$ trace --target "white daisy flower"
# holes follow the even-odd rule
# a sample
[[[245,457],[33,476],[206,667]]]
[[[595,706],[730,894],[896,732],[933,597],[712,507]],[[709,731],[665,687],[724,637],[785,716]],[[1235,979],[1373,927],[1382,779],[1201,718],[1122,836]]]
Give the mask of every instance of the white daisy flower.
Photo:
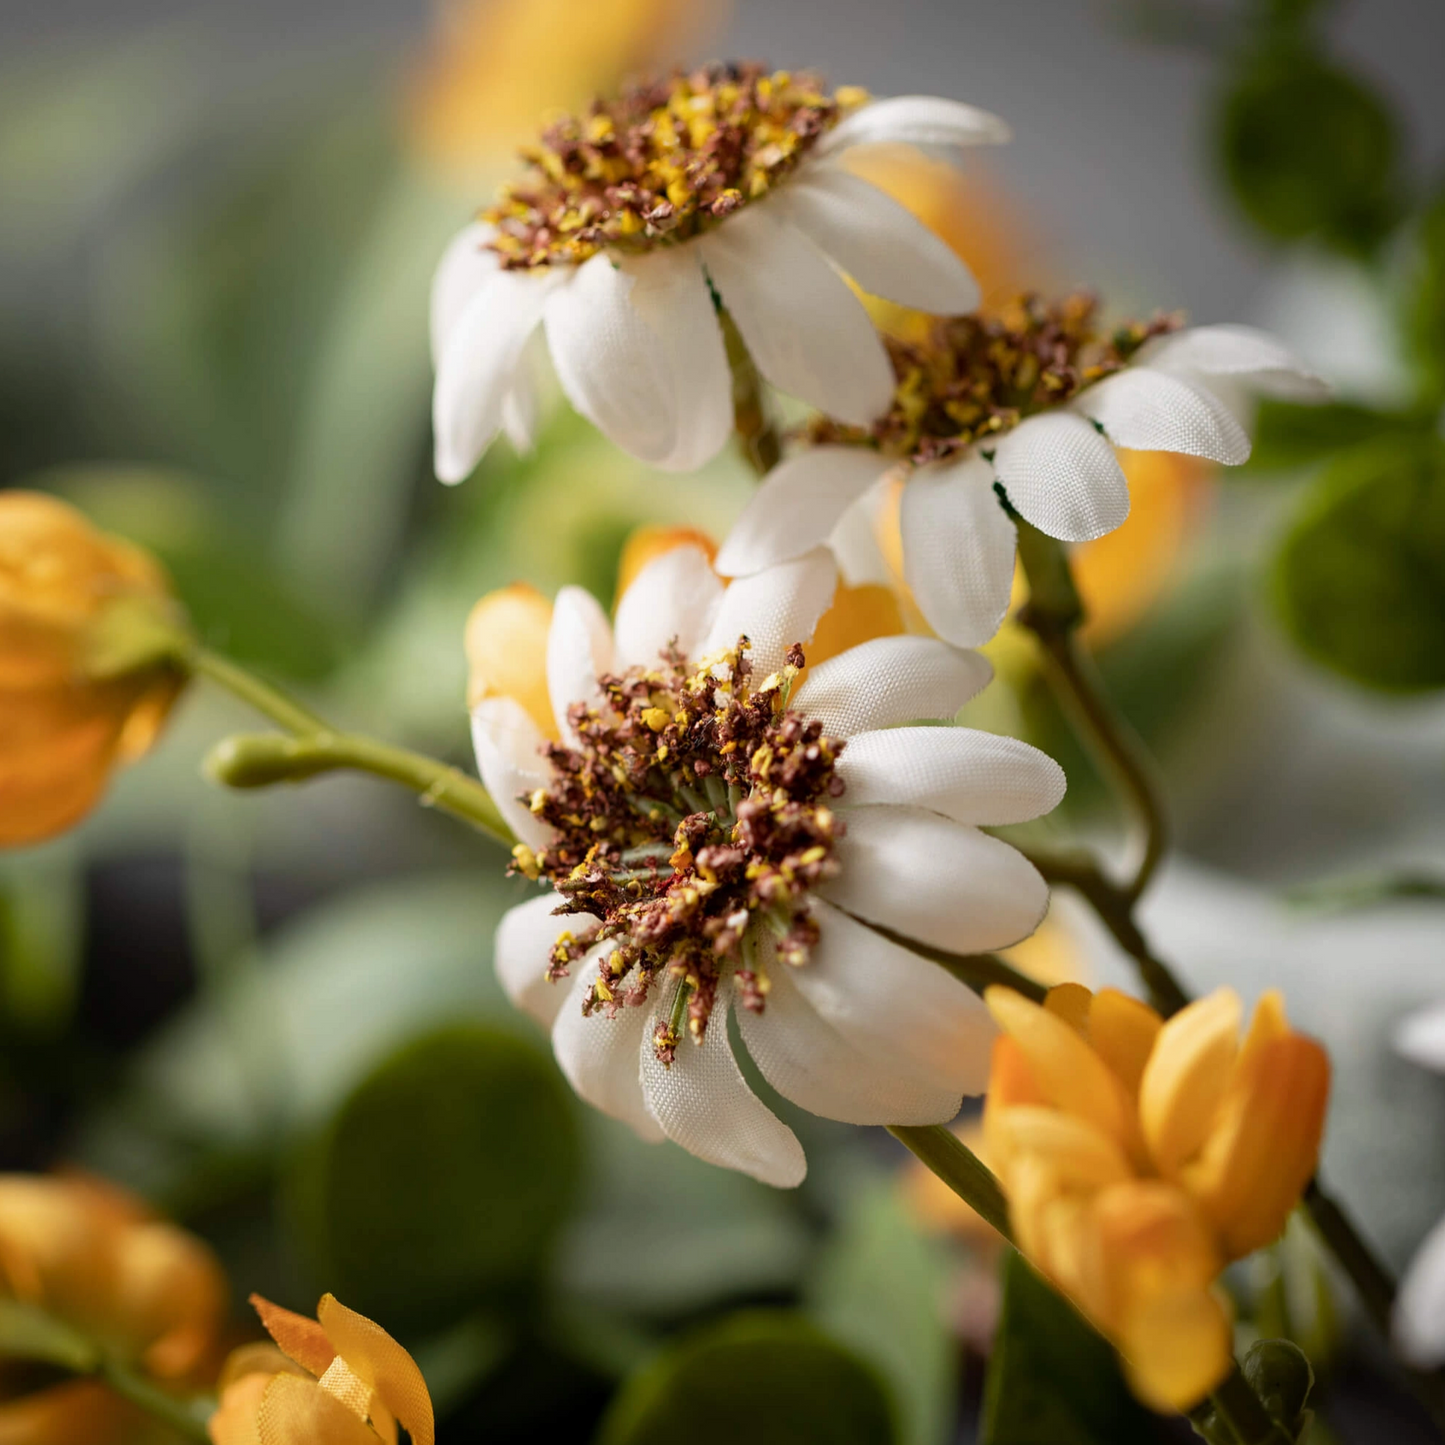
[[[1440,1220],[1428,1234],[1415,1255],[1399,1288],[1394,1311],[1394,1334],[1399,1350],[1411,1363],[1423,1369],[1433,1369],[1445,1363],[1445,1219]],[[1440,1073],[1445,1073],[1445,1005],[1436,1005],[1419,1011],[1403,1021],[1394,1038],[1397,1051],[1409,1060]]]
[[[899,385],[891,411],[867,431],[823,420],[812,429],[816,444],[781,463],[765,480],[717,556],[722,574],[743,577],[831,541],[841,556],[855,557],[882,480],[896,469],[908,480],[901,499],[902,575],[926,621],[939,636],[959,646],[980,646],[999,629],[1010,603],[1017,530],[1001,499],[1040,531],[1067,542],[1089,541],[1117,528],[1128,516],[1130,493],[1114,447],[1175,452],[1236,466],[1250,455],[1246,423],[1252,394],[1317,400],[1326,390],[1278,341],[1249,327],[1217,325],[1176,332],[1168,319],[1103,335],[1096,330],[1093,298],[1078,295],[1049,307],[1029,297],[995,320],[972,316],[939,323],[925,344],[890,342]],[[866,559],[847,568],[853,581],[868,570]]]
[[[760,373],[779,389],[843,420],[865,426],[888,407],[893,385],[887,355],[862,304],[839,272],[872,293],[934,314],[960,314],[977,303],[977,286],[954,252],[901,205],[839,163],[850,147],[881,142],[960,146],[1008,139],[1003,122],[970,106],[925,96],[871,101],[859,90],[826,93],[813,77],[721,66],[629,90],[619,100],[549,125],[528,157],[530,172],[451,243],[435,275],[432,302],[436,473],[446,483],[464,479],[501,429],[523,447],[530,439],[536,396],[532,338],[541,328],[562,388],[574,407],[625,450],[660,469],[692,471],[723,448],[733,424],[731,371],[716,307],[725,306]]]
[[[1004,946],[1032,932],[1046,908],[1047,888],[1028,860],[980,828],[1032,819],[1055,807],[1065,788],[1059,765],[1024,742],[965,729],[907,724],[951,715],[990,678],[986,661],[930,637],[878,637],[810,667],[799,684],[802,650],[834,595],[836,567],[824,549],[725,588],[698,547],[679,547],[649,564],[620,600],[614,628],[589,593],[564,588],[552,609],[544,666],[559,740],[549,744],[536,716],[511,696],[485,696],[472,711],[480,774],[518,834],[521,870],[550,884],[546,894],[509,911],[497,932],[496,967],[511,998],[551,1028],[556,1058],[581,1097],[649,1139],[670,1138],[699,1157],[781,1187],[799,1184],[807,1167],[797,1137],[752,1093],[734,1056],[729,1018],[760,1072],[781,1095],[821,1116],[864,1125],[944,1122],[985,1085],[993,1026],[977,995],[906,941],[962,955]]]

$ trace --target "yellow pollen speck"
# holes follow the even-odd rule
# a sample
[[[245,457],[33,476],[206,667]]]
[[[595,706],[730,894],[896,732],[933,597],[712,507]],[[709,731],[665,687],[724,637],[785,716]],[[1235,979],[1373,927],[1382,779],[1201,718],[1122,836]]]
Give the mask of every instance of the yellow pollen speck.
[[[652,732],[662,732],[672,720],[664,709],[659,707],[651,707],[642,711],[641,720]]]

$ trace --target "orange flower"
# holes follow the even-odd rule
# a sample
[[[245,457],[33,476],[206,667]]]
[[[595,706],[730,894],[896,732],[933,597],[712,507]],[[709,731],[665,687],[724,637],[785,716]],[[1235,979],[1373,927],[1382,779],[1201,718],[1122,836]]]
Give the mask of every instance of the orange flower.
[[[1277,1239],[1316,1166],[1328,1096],[1330,1063],[1319,1044],[1290,1030],[1279,994],[1266,993],[1241,1044],[1241,1002],[1231,990],[1221,989],[1164,1022],[1144,1004],[1110,989],[1093,994],[1078,984],[1053,988],[1042,1007],[1005,988],[991,988],[985,997],[1004,1034],[997,1040],[983,1126],[988,1154],[1008,1194],[1011,1224],[1021,1249],[1119,1348],[1135,1391],[1155,1408],[1181,1410],[1199,1402],[1231,1368],[1230,1315],[1214,1284],[1226,1264]]]
[[[208,1428],[215,1445],[374,1445],[379,1440],[396,1445],[398,1423],[405,1429],[413,1445],[435,1445],[433,1407],[422,1375],[411,1356],[383,1329],[327,1294],[319,1302],[316,1321],[288,1311],[254,1294],[250,1300],[278,1348],[256,1343],[234,1351],[221,1374],[219,1407]]]
[[[0,1295],[43,1313],[166,1387],[197,1386],[208,1376],[225,1310],[226,1286],[219,1265],[204,1244],[180,1229],[151,1216],[142,1204],[114,1187],[77,1177],[38,1177],[0,1175]],[[24,1374],[7,1374],[0,1386],[0,1439],[7,1445],[134,1445],[144,1429],[144,1417],[97,1380],[74,1379],[23,1391]]]
[[[184,678],[172,657],[184,625],[163,573],[152,557],[126,542],[100,533],[75,509],[49,495],[14,490],[0,494],[0,847],[34,843],[72,826],[96,804],[116,766],[142,755],[154,741]]]

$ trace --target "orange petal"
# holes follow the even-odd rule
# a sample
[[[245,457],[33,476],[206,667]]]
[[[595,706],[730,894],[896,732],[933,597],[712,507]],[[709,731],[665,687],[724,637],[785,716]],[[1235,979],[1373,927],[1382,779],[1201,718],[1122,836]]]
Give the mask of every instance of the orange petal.
[[[1183,1412],[1198,1404],[1225,1377],[1232,1365],[1232,1325],[1228,1310],[1216,1292],[1209,1288],[1156,1293],[1140,1303],[1126,1320],[1116,1340],[1122,1355],[1127,1379],[1138,1398],[1159,1412]]]
[[[1089,1039],[1089,1023],[1092,995],[1088,988],[1076,982],[1065,982],[1049,989],[1044,1001],[1044,1006],[1049,1012],[1062,1019],[1084,1038]]]
[[[213,1445],[260,1445],[259,1416],[266,1392],[273,1378],[282,1371],[259,1371],[246,1373],[221,1386],[219,1406],[208,1422],[208,1429]],[[296,1369],[289,1361],[284,1361],[290,1370]]]
[[[1120,1182],[1132,1175],[1129,1164],[1118,1142],[1087,1121],[1053,1108],[1022,1104],[1002,1111],[997,1126],[1008,1144],[1011,1157],[1031,1154],[1052,1169],[1062,1189],[1092,1191]]]
[[[1010,1159],[1008,1135],[1001,1125],[1001,1117],[1011,1106],[1022,1104],[1042,1104],[1048,1102],[1034,1079],[1026,1057],[1017,1043],[1005,1033],[995,1037],[992,1049],[990,1074],[982,1119],[983,1136],[990,1166],[1004,1177]]]
[[[313,1381],[290,1375],[279,1375],[266,1386],[257,1416],[259,1445],[377,1445],[377,1437],[365,1421]]]
[[[1217,1124],[1198,1160],[1184,1171],[1184,1182],[1219,1230],[1229,1257],[1241,1257],[1277,1239],[1316,1167],[1329,1097],[1330,1063],[1320,1044],[1300,1034],[1265,1041],[1255,1048],[1230,1087]]]
[[[339,1352],[328,1337],[327,1332],[319,1322],[276,1305],[254,1292],[249,1299],[267,1331],[286,1355],[318,1378],[323,1375]]]
[[[259,1374],[267,1377],[280,1373],[306,1373],[273,1343],[256,1341],[242,1345],[231,1351],[223,1364],[216,1387],[222,1394],[229,1385],[247,1376]]]
[[[320,1302],[317,1315],[338,1352],[357,1376],[369,1384],[410,1436],[413,1445],[434,1445],[435,1431],[432,1404],[423,1376],[410,1354],[376,1323],[344,1306],[328,1293]]]
[[[693,546],[702,551],[711,564],[718,550],[716,542],[706,533],[688,526],[645,525],[636,528],[628,535],[619,559],[615,595],[619,598],[628,590],[640,574],[652,561],[680,547]]]
[[[227,1305],[227,1284],[220,1265],[209,1249],[194,1237],[170,1224],[148,1223],[128,1228],[120,1243],[115,1313],[125,1334],[143,1346],[142,1362],[150,1373],[165,1380],[185,1377],[215,1345]]]
[[[1199,1149],[1207,1136],[1230,1079],[1231,1068],[1237,1053],[1242,1004],[1232,989],[1221,989],[1191,1004],[1167,1021],[1161,1028],[1140,1083],[1139,1110],[1144,1136],[1158,1170],[1168,1178]]]
[[[464,646],[469,668],[467,703],[470,708],[488,697],[501,696],[511,697],[525,709],[545,736],[554,740],[559,736],[551,705],[546,676],[547,644],[553,605],[529,584],[516,583],[483,596],[472,608],[465,627]]]
[[[1113,989],[1103,989],[1093,996],[1088,1023],[1090,1043],[1123,1084],[1132,1097],[1137,1097],[1143,1073],[1162,1025],[1161,1017],[1143,1002]]]
[[[91,1380],[72,1380],[0,1403],[0,1445],[135,1445],[145,1427],[143,1416],[101,1383]]]

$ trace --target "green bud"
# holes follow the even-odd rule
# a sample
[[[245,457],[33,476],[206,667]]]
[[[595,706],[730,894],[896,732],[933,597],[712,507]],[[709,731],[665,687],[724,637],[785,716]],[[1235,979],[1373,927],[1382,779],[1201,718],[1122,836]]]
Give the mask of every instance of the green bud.
[[[335,768],[339,765],[323,740],[292,737],[278,733],[232,735],[218,742],[205,759],[202,769],[212,781],[231,788],[250,789],[303,781]]]
[[[1249,1350],[1242,1363],[1243,1374],[1264,1405],[1269,1415],[1297,1441],[1309,1423],[1308,1401],[1315,1382],[1314,1371],[1305,1353],[1293,1342],[1281,1338],[1258,1341]]]

